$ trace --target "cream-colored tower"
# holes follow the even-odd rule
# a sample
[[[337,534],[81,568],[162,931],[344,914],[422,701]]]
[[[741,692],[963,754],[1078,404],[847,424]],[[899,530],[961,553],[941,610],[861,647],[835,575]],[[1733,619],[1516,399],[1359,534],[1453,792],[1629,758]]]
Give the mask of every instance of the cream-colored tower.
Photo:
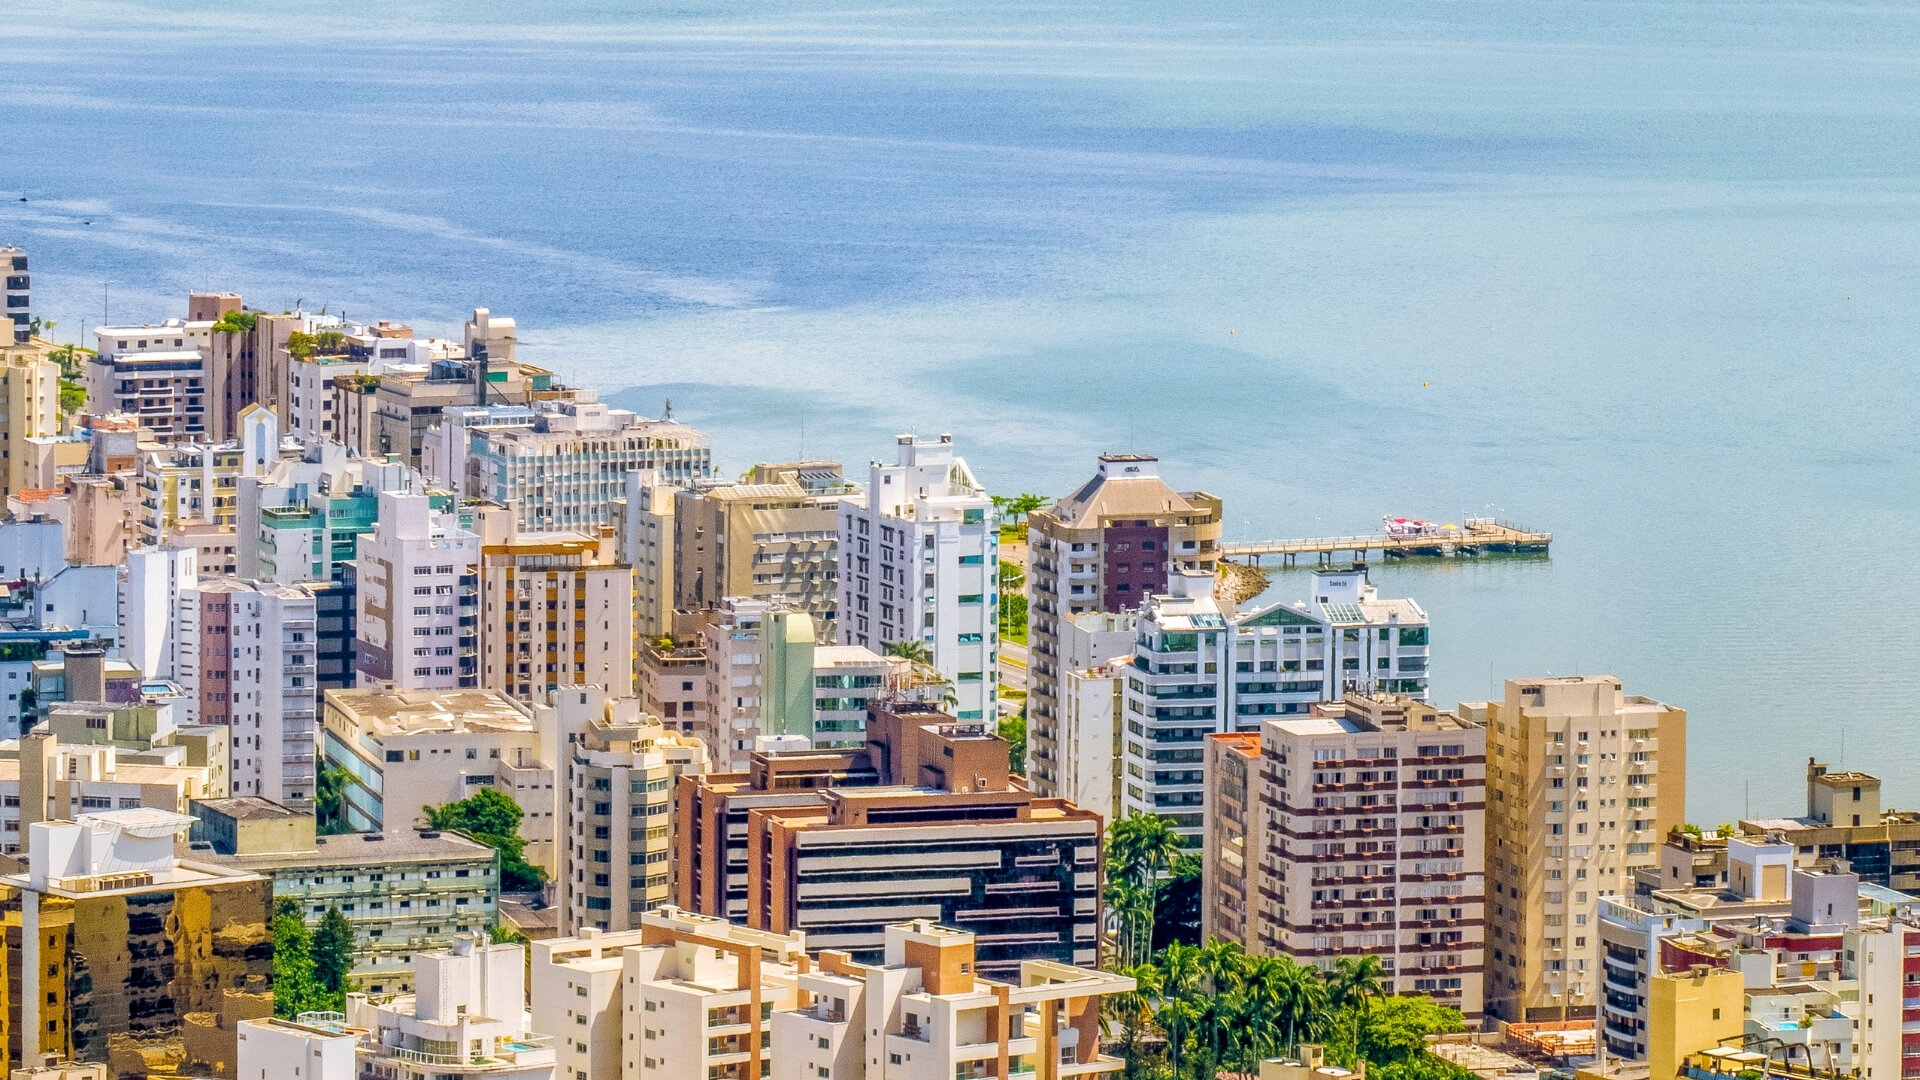
[[[0,474],[4,486],[0,499],[22,490],[43,486],[43,478],[34,474],[37,461],[26,450],[26,439],[57,435],[60,366],[47,357],[47,349],[35,345],[7,346],[0,353],[0,403],[4,403],[5,437],[11,448]]]
[[[1487,725],[1486,869],[1490,880],[1486,988],[1487,1011],[1511,1022],[1593,1016],[1602,972],[1596,946],[1598,897],[1632,893],[1632,869],[1657,864],[1662,837],[1685,816],[1685,711],[1651,699],[1623,694],[1618,677],[1599,675],[1507,681],[1504,702],[1460,705],[1461,716]]]

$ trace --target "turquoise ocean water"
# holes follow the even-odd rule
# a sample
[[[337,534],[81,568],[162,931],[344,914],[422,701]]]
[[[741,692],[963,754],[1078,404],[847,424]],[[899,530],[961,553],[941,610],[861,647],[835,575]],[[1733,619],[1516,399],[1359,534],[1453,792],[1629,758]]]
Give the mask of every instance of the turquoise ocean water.
[[[1674,2],[751,4],[246,3],[211,5],[15,0],[0,24],[0,239],[32,249],[38,307],[67,341],[85,325],[180,314],[189,288],[232,288],[270,309],[304,303],[450,335],[475,304],[519,318],[526,356],[647,413],[663,406],[708,431],[726,468],[803,453],[864,463],[901,431],[951,431],[990,487],[1064,494],[1106,449],[1157,452],[1170,479],[1226,498],[1229,538],[1366,531],[1385,513],[1451,519],[1492,512],[1557,534],[1551,560],[1383,566],[1375,579],[1432,612],[1437,698],[1484,698],[1507,676],[1602,670],[1691,711],[1691,817],[1797,813],[1807,755],[1886,774],[1893,804],[1920,805],[1908,628],[1919,605],[1915,354],[1920,338],[1920,9],[1910,5]]]

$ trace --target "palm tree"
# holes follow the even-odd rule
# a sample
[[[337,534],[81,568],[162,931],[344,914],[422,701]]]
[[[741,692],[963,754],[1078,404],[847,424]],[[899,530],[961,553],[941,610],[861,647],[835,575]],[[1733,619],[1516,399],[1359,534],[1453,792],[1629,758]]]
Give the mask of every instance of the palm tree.
[[[1150,892],[1125,876],[1112,876],[1107,879],[1104,894],[1109,922],[1112,927],[1123,964],[1142,963],[1150,941],[1152,921]]]
[[[1316,1036],[1324,1026],[1327,1001],[1326,987],[1315,968],[1289,960],[1276,971],[1276,994],[1284,1019],[1287,1053],[1297,1055],[1302,1035]]]
[[[1360,1054],[1360,1037],[1362,1022],[1372,1000],[1381,997],[1384,992],[1385,970],[1377,955],[1341,958],[1326,976],[1326,994],[1334,1006],[1347,1012],[1352,1026],[1354,1053]]]
[[[1242,1063],[1256,1066],[1259,1059],[1276,1055],[1280,1044],[1278,1033],[1282,1023],[1285,997],[1282,985],[1285,980],[1284,969],[1291,961],[1283,957],[1257,956],[1249,959],[1244,972],[1243,1007],[1243,1027],[1239,1034]]]
[[[1208,1044],[1214,1061],[1219,1063],[1223,1050],[1221,1034],[1231,1013],[1229,1001],[1240,989],[1248,958],[1242,945],[1236,942],[1213,939],[1199,949],[1198,963],[1206,978],[1208,989],[1209,1007],[1207,1011]]]
[[[1205,973],[1199,962],[1200,950],[1196,947],[1175,941],[1161,953],[1158,966],[1162,974],[1160,1023],[1168,1038],[1170,1062],[1177,1077],[1187,1038],[1200,1010],[1196,1000],[1200,994]]]
[[[886,648],[887,655],[901,658],[917,664],[932,664],[931,654],[924,642],[917,640],[903,640],[890,643]]]
[[[1129,881],[1144,894],[1146,921],[1145,948],[1150,949],[1160,875],[1168,870],[1182,849],[1180,838],[1166,818],[1151,814],[1133,813],[1117,819],[1108,828],[1107,865],[1110,875]]]
[[[1135,988],[1127,992],[1105,996],[1103,1004],[1122,1025],[1122,1045],[1127,1077],[1138,1077],[1138,1043],[1140,1030],[1151,1018],[1160,996],[1161,976],[1159,969],[1149,962],[1129,966],[1119,973],[1135,981]]]

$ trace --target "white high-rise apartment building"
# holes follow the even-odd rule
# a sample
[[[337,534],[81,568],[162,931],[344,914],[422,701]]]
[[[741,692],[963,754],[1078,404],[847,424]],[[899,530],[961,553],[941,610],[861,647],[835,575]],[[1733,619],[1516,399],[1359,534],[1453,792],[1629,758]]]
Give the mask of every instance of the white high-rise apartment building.
[[[197,552],[191,548],[141,548],[128,552],[119,575],[119,627],[122,655],[149,679],[176,680],[175,661],[190,611],[180,606],[181,592],[197,585]]]
[[[478,534],[459,527],[455,513],[435,509],[433,496],[382,491],[375,530],[358,538],[358,561],[355,666],[362,676],[409,689],[448,689],[477,686],[477,568],[480,544]]]
[[[255,795],[281,803],[310,799],[314,795],[318,735],[317,628],[315,600],[311,593],[289,586],[250,583],[228,578],[211,578],[180,591],[179,645],[174,664],[178,679],[188,691],[187,707],[189,723],[226,726],[230,734],[230,791],[233,796]]]
[[[1224,611],[1213,595],[1213,574],[1181,572],[1170,577],[1171,594],[1150,596],[1138,617],[1134,666],[1123,689],[1124,723],[1120,813],[1147,812],[1169,817],[1180,834],[1199,839],[1204,791],[1202,740],[1211,733],[1256,730],[1264,718],[1307,714],[1316,702],[1339,700],[1349,694],[1389,693],[1424,702],[1428,694],[1428,619],[1414,600],[1380,598],[1361,567],[1343,571],[1316,571],[1311,578],[1311,602],[1273,605],[1244,612]]]
[[[969,721],[993,718],[997,696],[998,526],[990,497],[962,459],[954,455],[951,435],[941,434],[936,441],[898,435],[896,464],[871,463],[867,491],[841,501],[839,519],[839,635],[842,642],[883,652],[898,641],[923,644],[936,670],[953,684],[956,718]]]
[[[568,400],[536,401],[533,427],[465,428],[468,442],[463,456],[465,476],[453,478],[457,489],[512,509],[516,526],[524,532],[592,531],[615,522],[617,501],[626,493],[626,475],[634,470],[653,469],[670,481],[686,482],[711,476],[711,452],[704,435],[675,421],[644,418],[596,401],[591,391],[576,390]]]

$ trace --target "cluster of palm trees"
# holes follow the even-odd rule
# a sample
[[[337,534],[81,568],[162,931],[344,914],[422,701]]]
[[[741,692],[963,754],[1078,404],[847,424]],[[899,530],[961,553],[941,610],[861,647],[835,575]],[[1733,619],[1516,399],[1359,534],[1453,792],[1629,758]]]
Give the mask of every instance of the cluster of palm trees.
[[[1351,1061],[1362,1041],[1361,1023],[1383,991],[1385,972],[1376,956],[1345,957],[1326,973],[1288,957],[1248,955],[1238,943],[1215,941],[1198,947],[1174,942],[1151,961],[1135,964],[1122,972],[1136,982],[1136,990],[1107,1001],[1109,1029],[1116,1029],[1129,1080],[1166,1076],[1174,1080],[1211,1079],[1220,1071],[1253,1074],[1262,1059],[1294,1055],[1303,1043],[1331,1044],[1335,1057]]]
[[[1385,997],[1389,978],[1377,955],[1343,957],[1327,970],[1280,955],[1249,955],[1240,944],[1215,940],[1197,945],[1174,938],[1199,936],[1165,924],[1160,906],[1166,881],[1194,868],[1195,859],[1164,817],[1134,813],[1111,822],[1106,837],[1107,927],[1114,943],[1112,967],[1135,980],[1135,990],[1104,1002],[1109,1037],[1116,1037],[1126,1063],[1125,1080],[1214,1080],[1223,1071],[1252,1075],[1262,1059],[1296,1055],[1302,1043],[1324,1043],[1332,1060],[1345,1065],[1364,1057],[1385,1080],[1472,1080],[1423,1050],[1426,1035],[1462,1030],[1460,1013],[1423,998]]]
[[[1105,861],[1106,871],[1105,894],[1108,928],[1112,934],[1122,966],[1141,964],[1153,956],[1159,901],[1163,878],[1171,876],[1180,862],[1198,858],[1183,849],[1181,839],[1167,819],[1158,815],[1133,813],[1112,820],[1107,831]]]

